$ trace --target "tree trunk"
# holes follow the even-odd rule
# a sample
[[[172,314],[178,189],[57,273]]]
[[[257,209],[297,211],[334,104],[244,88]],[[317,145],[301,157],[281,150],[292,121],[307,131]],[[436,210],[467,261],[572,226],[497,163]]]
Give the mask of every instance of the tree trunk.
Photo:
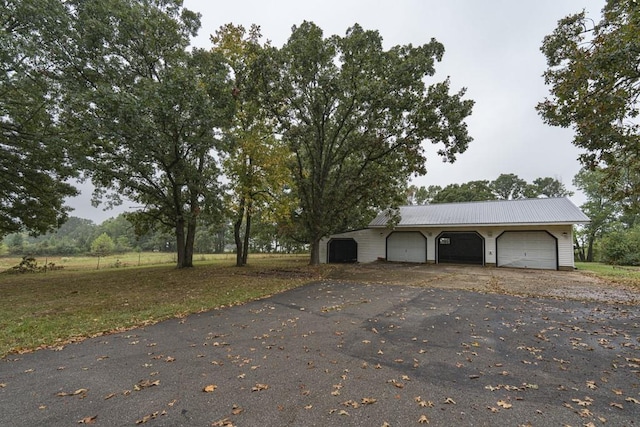
[[[319,251],[320,245],[320,238],[314,238],[312,242],[311,243],[310,264],[311,265],[319,265],[320,261]]]
[[[196,227],[196,219],[194,216],[189,222],[187,226],[187,233],[185,243],[184,254],[184,258],[182,268],[189,267],[193,267],[193,258],[195,241]]]
[[[587,251],[586,260],[588,262],[593,262],[593,250],[595,238],[595,236],[591,235],[589,235],[588,240],[588,247]]]
[[[244,240],[242,259],[243,265],[247,264],[249,248],[250,231],[251,225],[252,213],[251,215],[252,207],[252,203],[253,202],[249,201],[246,211],[246,216]]]
[[[234,238],[236,246],[236,266],[240,267],[244,265],[243,260],[243,244],[240,232],[244,216],[245,208],[245,204],[244,199],[242,199],[238,210],[238,214],[235,221],[234,226]]]
[[[177,263],[176,268],[183,268],[184,264],[185,256],[185,226],[184,221],[185,220],[181,219],[176,222],[176,237]]]

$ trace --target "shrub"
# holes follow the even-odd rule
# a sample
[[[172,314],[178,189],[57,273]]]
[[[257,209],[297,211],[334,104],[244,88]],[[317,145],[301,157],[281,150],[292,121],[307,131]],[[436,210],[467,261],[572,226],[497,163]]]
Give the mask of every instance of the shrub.
[[[640,227],[634,227],[634,228],[612,232],[603,238],[601,243],[602,255],[602,261],[609,264],[620,265],[627,265],[636,266],[640,265]]]

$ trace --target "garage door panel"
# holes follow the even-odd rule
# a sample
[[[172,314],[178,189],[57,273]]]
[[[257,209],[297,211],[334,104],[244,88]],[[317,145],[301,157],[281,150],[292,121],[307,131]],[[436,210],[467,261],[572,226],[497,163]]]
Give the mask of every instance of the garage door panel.
[[[553,269],[557,269],[557,242],[555,238],[545,231],[525,231],[521,232],[505,232],[497,238],[497,266],[502,267],[525,268]]]
[[[419,232],[394,232],[389,235],[387,239],[387,260],[394,262],[401,262],[422,263],[426,263],[426,238]]]

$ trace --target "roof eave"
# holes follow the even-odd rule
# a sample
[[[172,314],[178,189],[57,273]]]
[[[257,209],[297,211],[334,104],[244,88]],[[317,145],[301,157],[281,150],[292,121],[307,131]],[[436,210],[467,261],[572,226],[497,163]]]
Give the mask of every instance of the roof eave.
[[[515,223],[454,223],[432,224],[398,224],[392,227],[391,228],[431,228],[454,227],[497,227],[520,226],[538,226],[561,225],[587,224],[591,221],[555,221],[551,222],[537,222]],[[369,228],[390,228],[386,225],[370,225]]]

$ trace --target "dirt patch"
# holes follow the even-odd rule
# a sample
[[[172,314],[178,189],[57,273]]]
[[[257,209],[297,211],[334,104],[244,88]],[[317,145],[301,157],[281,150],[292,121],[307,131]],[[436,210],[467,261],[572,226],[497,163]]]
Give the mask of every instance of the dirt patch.
[[[640,290],[624,285],[603,280],[588,272],[576,271],[557,271],[501,268],[461,265],[406,264],[378,262],[366,264],[336,265],[328,276],[329,279],[363,283],[393,284],[450,289],[460,289],[516,295],[566,298],[571,299],[609,302],[625,304],[640,304]]]

